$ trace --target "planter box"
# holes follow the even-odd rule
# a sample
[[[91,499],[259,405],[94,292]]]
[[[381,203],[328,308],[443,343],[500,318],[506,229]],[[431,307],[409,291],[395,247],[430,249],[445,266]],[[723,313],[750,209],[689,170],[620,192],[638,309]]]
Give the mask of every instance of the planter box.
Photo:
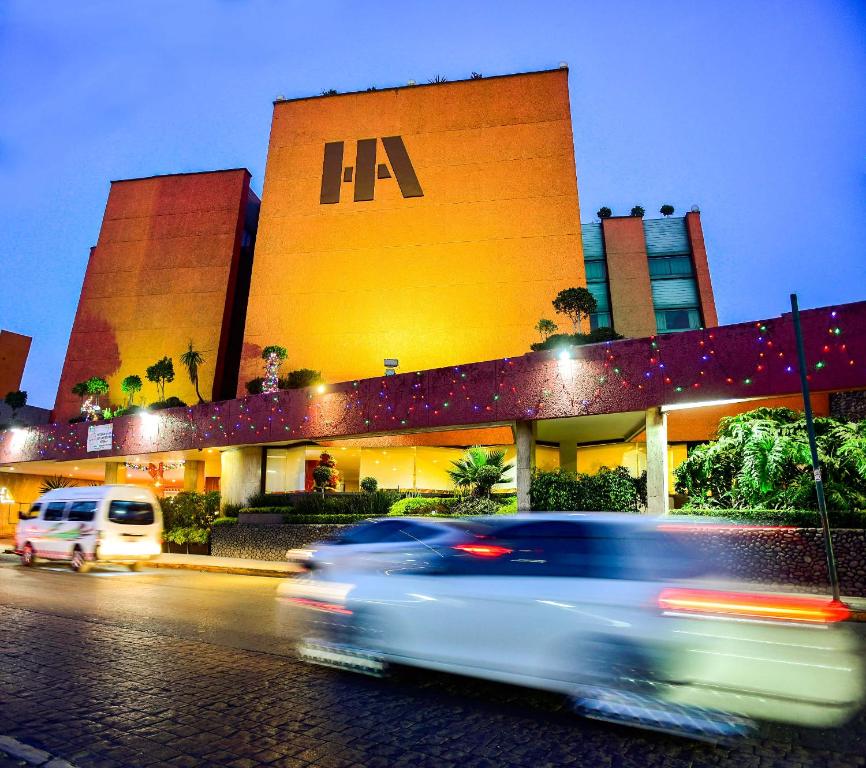
[[[163,551],[168,553],[179,554],[204,555],[210,555],[210,548],[209,544],[177,544],[169,542],[163,542]]]
[[[283,515],[275,513],[240,513],[238,516],[238,524],[249,525],[281,525],[283,522]]]

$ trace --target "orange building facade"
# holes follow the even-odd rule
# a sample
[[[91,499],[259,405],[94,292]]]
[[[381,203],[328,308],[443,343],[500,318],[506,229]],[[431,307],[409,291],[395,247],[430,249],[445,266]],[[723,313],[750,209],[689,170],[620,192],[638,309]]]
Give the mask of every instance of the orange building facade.
[[[567,69],[551,71],[276,102],[274,110],[238,392],[244,394],[243,383],[262,374],[261,348],[274,343],[288,348],[288,368],[316,368],[329,382],[382,374],[384,358],[399,358],[401,371],[521,354],[529,349],[538,317],[551,314],[551,302],[559,290],[584,283]]]
[[[5,330],[0,330],[0,401],[9,392],[20,390],[23,375],[32,340],[31,337]]]
[[[208,173],[182,174],[112,182],[98,243],[91,251],[55,403],[55,418],[62,420],[78,414],[82,402],[71,390],[76,383],[97,375],[108,379],[110,403],[122,403],[121,381],[128,375],[139,375],[145,385],[137,401],[152,402],[159,399],[156,385],[146,380],[146,368],[166,355],[174,360],[175,378],[166,392],[190,403],[197,401],[196,390],[179,360],[191,342],[205,360],[199,371],[199,388],[204,399],[232,397],[237,386],[237,371],[259,201],[250,188],[250,172],[240,169]]]

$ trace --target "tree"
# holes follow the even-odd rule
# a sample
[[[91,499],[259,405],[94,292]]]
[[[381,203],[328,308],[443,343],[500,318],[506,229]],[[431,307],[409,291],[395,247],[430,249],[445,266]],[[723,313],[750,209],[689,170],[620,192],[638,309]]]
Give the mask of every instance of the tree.
[[[141,391],[143,384],[141,378],[137,375],[131,375],[124,378],[121,383],[121,389],[123,393],[127,395],[127,406],[131,407],[134,401],[134,398],[137,393]]]
[[[542,318],[537,323],[534,328],[541,336],[542,342],[546,342],[549,337],[558,330],[557,324],[550,320]]]
[[[187,370],[190,381],[194,385],[196,394],[200,403],[204,402],[199,390],[198,368],[206,362],[200,352],[194,349],[192,340],[190,339],[187,352],[183,353],[180,358],[181,363]]]
[[[674,206],[669,204],[665,204],[661,206],[659,213],[660,212],[663,216],[668,217],[674,214],[675,210]]]
[[[573,333],[577,334],[580,330],[581,320],[587,318],[597,310],[597,303],[591,292],[584,287],[565,289],[559,292],[552,303],[556,312],[569,318],[573,327]]]
[[[87,381],[83,381],[75,384],[71,389],[72,393],[79,397],[83,399],[87,395],[88,391],[87,386]]]
[[[641,205],[636,205],[631,209],[630,214],[633,217],[637,217],[642,218],[645,214],[645,210]]]
[[[165,401],[165,384],[173,382],[175,374],[172,359],[166,356],[146,369],[146,378],[151,382],[156,384],[160,401]]]
[[[606,206],[602,206],[597,212],[597,218],[602,219],[610,218],[612,215],[612,210]]]
[[[287,358],[287,351],[284,347],[277,345],[268,345],[262,349],[261,355],[265,361],[265,376],[262,382],[261,393],[274,393],[278,391],[279,387],[279,365]]]
[[[368,476],[361,479],[360,484],[360,489],[366,493],[372,494],[376,492],[378,488],[378,482],[376,478],[371,476]]]
[[[512,464],[505,463],[505,451],[500,449],[489,449],[479,446],[473,446],[467,450],[463,457],[451,463],[452,469],[446,470],[457,488],[467,490],[479,497],[489,497],[492,487],[503,481],[506,474],[513,468]]]
[[[337,485],[339,477],[339,473],[336,469],[336,462],[327,452],[323,452],[320,456],[318,464],[313,470],[313,477],[317,489],[320,489],[323,494],[327,488],[335,489]]]
[[[323,380],[320,371],[304,368],[288,372],[286,377],[279,382],[280,388],[287,389],[293,389],[309,387],[322,382]]]
[[[86,393],[94,397],[96,405],[98,406],[100,396],[107,395],[109,391],[109,386],[107,380],[102,377],[93,376],[86,381]]]
[[[18,410],[26,405],[28,394],[26,391],[17,390],[15,391],[11,391],[6,394],[4,400],[5,404],[11,408],[12,412],[11,418],[14,422]]]

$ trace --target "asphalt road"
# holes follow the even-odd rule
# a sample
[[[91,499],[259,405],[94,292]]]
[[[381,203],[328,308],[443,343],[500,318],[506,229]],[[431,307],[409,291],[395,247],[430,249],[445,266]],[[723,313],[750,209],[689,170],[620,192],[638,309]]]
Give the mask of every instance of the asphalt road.
[[[450,767],[581,766],[695,768],[706,766],[866,766],[866,720],[863,716],[839,731],[828,733],[768,727],[760,738],[721,747],[579,719],[555,696],[450,676],[403,672],[382,681],[300,664],[291,653],[291,626],[274,599],[277,579],[164,570],[133,573],[117,568],[76,575],[60,565],[21,569],[11,557],[0,556],[0,735],[8,735],[86,768],[125,766],[267,766]]]

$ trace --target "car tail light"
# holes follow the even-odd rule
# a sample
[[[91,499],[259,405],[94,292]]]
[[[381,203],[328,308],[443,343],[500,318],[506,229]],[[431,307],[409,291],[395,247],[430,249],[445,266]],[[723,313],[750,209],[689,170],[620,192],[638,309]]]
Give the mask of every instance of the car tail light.
[[[486,558],[496,558],[510,553],[514,550],[502,546],[489,544],[468,543],[456,545],[452,548],[474,556]]]
[[[343,606],[333,603],[323,601],[297,597],[288,597],[287,601],[298,605],[316,610],[344,615],[352,615],[352,610]]]
[[[850,610],[845,604],[830,599],[781,595],[744,593],[709,590],[670,588],[662,591],[658,598],[658,606],[667,613],[711,615],[737,618],[764,619],[819,624],[835,623],[849,618]]]

